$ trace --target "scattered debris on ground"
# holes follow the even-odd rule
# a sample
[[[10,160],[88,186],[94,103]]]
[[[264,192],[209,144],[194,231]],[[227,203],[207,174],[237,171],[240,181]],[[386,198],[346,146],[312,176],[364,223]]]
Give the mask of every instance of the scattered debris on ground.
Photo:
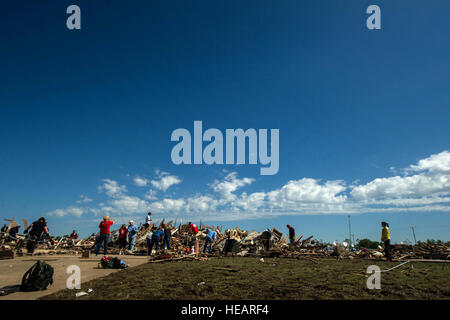
[[[153,223],[147,228],[141,226],[136,237],[136,243],[133,252],[119,248],[118,237],[118,229],[112,232],[107,254],[148,255],[147,238],[153,227],[160,227],[165,223],[165,227],[171,229],[172,235],[172,249],[153,253],[150,261],[154,263],[163,262],[189,260],[201,260],[209,256],[216,256],[221,254],[228,238],[232,235],[236,240],[227,255],[246,257],[260,257],[262,262],[264,257],[273,257],[304,258],[311,261],[323,257],[334,257],[338,259],[350,259],[361,258],[373,260],[384,259],[384,254],[382,249],[371,250],[365,249],[358,250],[336,243],[332,245],[321,244],[311,236],[304,237],[300,235],[291,243],[287,235],[283,237],[283,233],[274,228],[265,230],[261,232],[242,230],[237,227],[233,229],[224,230],[222,226],[211,226],[199,225],[199,232],[195,235],[190,232],[190,226],[186,224],[177,224],[170,221],[166,223],[164,219],[157,224]],[[97,236],[93,234],[85,239],[72,239],[68,237],[62,237],[58,240],[50,239],[43,241],[37,245],[33,255],[80,255],[85,258],[89,258],[89,253],[94,251]],[[396,244],[390,245],[394,260],[419,259],[437,259],[446,260],[450,254],[450,247],[443,245],[420,243],[416,245]],[[26,254],[25,244],[26,236],[17,234],[12,240],[7,233],[3,231],[0,235],[0,259],[13,259],[15,254],[19,256]],[[203,242],[206,235],[206,229],[214,230],[218,234],[213,244],[213,254],[203,254]],[[195,240],[199,242],[199,252],[193,252]]]

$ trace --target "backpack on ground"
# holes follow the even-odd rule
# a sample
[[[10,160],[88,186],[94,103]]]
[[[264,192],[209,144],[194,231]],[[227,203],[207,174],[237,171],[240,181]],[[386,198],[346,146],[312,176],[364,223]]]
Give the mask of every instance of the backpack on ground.
[[[43,261],[39,260],[24,274],[20,288],[21,291],[33,291],[46,290],[48,285],[53,283],[53,279],[54,269],[49,265]]]
[[[126,268],[126,266],[125,262],[115,257],[103,256],[101,259],[100,263],[103,269],[104,268],[122,269]]]

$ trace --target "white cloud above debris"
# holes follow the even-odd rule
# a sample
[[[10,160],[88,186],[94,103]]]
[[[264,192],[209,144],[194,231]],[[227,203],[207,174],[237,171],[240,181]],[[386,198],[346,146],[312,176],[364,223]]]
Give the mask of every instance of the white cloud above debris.
[[[74,206],[63,209],[56,209],[48,214],[63,217],[69,214],[78,217],[90,211],[98,216],[103,214],[125,216],[144,214],[150,210],[155,213],[185,218],[195,217],[208,218],[216,220],[233,220],[283,215],[369,213],[376,212],[450,211],[450,152],[444,151],[420,160],[415,164],[403,169],[390,170],[395,176],[376,178],[363,184],[358,179],[348,184],[342,180],[331,180],[306,178],[294,179],[276,189],[265,191],[248,192],[248,188],[256,181],[252,177],[239,177],[237,172],[228,173],[221,179],[215,179],[204,192],[182,197],[169,197],[164,193],[157,197],[158,191],[166,192],[169,188],[182,182],[180,178],[169,173],[157,170],[155,179],[149,180],[136,176],[133,183],[142,187],[149,185],[154,187],[141,196],[128,194],[127,187],[112,179],[103,179],[99,191],[108,197],[107,201],[87,208]],[[92,203],[90,198],[83,196],[76,203]]]
[[[178,184],[182,182],[183,181],[176,176],[172,175],[167,175],[157,180],[151,180],[150,182],[153,187],[159,190],[165,191],[172,186]]]

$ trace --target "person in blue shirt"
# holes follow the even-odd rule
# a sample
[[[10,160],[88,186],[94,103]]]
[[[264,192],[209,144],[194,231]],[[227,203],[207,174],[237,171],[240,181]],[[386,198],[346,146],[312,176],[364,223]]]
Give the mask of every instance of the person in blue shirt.
[[[148,249],[149,254],[151,254],[154,244],[156,252],[159,248],[159,244],[164,238],[164,232],[159,228],[153,232],[153,233],[151,237],[150,245]]]
[[[136,239],[138,231],[138,227],[135,225],[133,220],[130,220],[128,228],[128,233],[129,251],[133,251],[135,244]]]
[[[207,229],[206,232],[205,242],[203,250],[203,252],[204,254],[209,243],[208,253],[212,253],[212,245],[213,241],[215,241],[217,233],[214,231]]]

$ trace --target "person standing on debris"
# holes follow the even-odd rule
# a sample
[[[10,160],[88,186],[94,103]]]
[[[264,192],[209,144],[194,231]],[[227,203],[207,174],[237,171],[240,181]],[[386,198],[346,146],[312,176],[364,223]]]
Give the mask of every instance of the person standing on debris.
[[[192,245],[194,249],[193,251],[194,251],[193,253],[197,254],[199,250],[199,245],[198,240],[196,236],[198,234],[199,230],[197,226],[191,222],[189,222],[190,229],[193,235],[192,241]]]
[[[110,236],[110,228],[114,223],[114,221],[110,220],[110,216],[105,216],[104,215],[103,220],[99,225],[100,231],[99,239],[98,237],[95,250],[95,254],[98,255],[102,244],[103,242],[104,253],[105,257],[107,255],[107,251],[108,243]]]
[[[133,251],[135,244],[138,231],[138,227],[135,225],[133,220],[131,220],[129,221],[128,232],[128,239],[129,245],[128,249],[129,251]]]
[[[164,232],[160,229],[159,228],[157,229],[155,228],[153,233],[151,237],[150,245],[148,249],[149,255],[151,255],[152,250],[154,245],[155,245],[155,249],[157,252],[159,248],[159,244],[164,237]]]
[[[76,231],[77,230],[73,230],[73,231],[69,237],[70,239],[77,240],[79,236]]]
[[[169,227],[167,227],[163,224],[162,226],[164,234],[164,237],[162,246],[162,250],[165,250],[165,247],[167,243],[167,246],[168,250],[172,249],[171,248],[171,228]]]
[[[1,232],[2,232],[6,233],[8,229],[8,225],[4,224],[5,225],[1,228]]]
[[[287,227],[289,231],[289,236],[290,242],[291,244],[295,244],[295,229],[291,226],[288,224],[287,223]]]
[[[28,232],[28,238],[26,246],[27,248],[28,253],[33,253],[36,245],[43,235],[48,235],[46,236],[50,237],[45,218],[41,216],[38,220],[34,222],[24,230],[25,235]],[[29,232],[27,231],[31,229]]]
[[[203,253],[207,252],[206,251],[206,249],[209,243],[208,252],[211,253],[212,253],[212,245],[214,240],[215,242],[217,233],[214,231],[207,229],[206,231],[205,244],[204,242]]]
[[[124,224],[123,223],[121,227],[119,230],[119,235],[118,239],[120,252],[121,252],[121,250],[126,248],[127,246],[127,231],[128,233],[127,226]]]
[[[144,225],[146,230],[150,225],[150,223],[152,219],[151,218],[152,213],[150,212],[148,212],[146,219],[146,223]]]
[[[390,261],[392,261],[392,258],[390,250],[390,236],[389,225],[388,223],[383,221],[381,224],[383,228],[382,231],[381,240],[384,244],[385,257]]]

